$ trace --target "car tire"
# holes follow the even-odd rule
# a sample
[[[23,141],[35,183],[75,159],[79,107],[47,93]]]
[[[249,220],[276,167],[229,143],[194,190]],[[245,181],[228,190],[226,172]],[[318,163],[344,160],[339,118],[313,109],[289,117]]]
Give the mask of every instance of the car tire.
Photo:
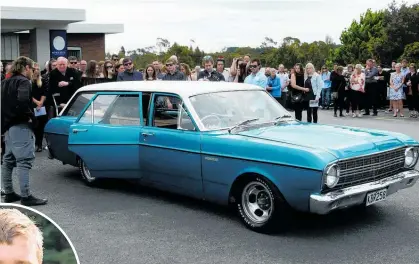
[[[79,169],[82,179],[86,185],[91,186],[95,186],[97,183],[97,179],[91,175],[90,171],[85,163],[82,159],[79,159],[78,161]]]
[[[279,232],[286,227],[289,214],[289,207],[285,200],[275,185],[268,180],[259,176],[253,178],[244,182],[238,190],[237,201],[236,205],[239,216],[246,227],[256,232],[263,233]]]

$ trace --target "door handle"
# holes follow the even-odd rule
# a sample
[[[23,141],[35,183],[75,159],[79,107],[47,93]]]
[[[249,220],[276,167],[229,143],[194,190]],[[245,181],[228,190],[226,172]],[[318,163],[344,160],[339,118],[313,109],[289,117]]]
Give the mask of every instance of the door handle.
[[[76,134],[76,133],[81,132],[86,132],[89,130],[85,129],[73,129],[72,132]]]
[[[150,136],[154,136],[154,133],[148,133],[144,132],[143,131],[142,136],[146,137]]]

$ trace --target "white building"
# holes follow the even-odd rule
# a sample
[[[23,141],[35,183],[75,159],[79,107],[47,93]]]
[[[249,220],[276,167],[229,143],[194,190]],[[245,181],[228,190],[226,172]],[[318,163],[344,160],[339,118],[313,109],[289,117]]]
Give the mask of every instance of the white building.
[[[2,62],[11,61],[20,56],[27,56],[38,62],[42,65],[51,58],[65,53],[69,56],[75,56],[80,59],[89,60],[104,60],[105,56],[105,34],[124,33],[124,24],[92,24],[82,23],[86,18],[86,10],[77,9],[40,8],[1,6],[1,34],[0,55]]]

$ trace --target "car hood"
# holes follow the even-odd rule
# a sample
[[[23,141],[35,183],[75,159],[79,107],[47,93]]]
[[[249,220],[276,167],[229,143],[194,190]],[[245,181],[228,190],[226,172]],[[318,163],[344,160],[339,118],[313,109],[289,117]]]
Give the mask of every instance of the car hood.
[[[237,133],[242,136],[247,137],[262,139],[317,149],[321,149],[330,153],[340,159],[353,157],[361,155],[367,155],[379,151],[383,151],[399,147],[405,146],[407,142],[410,138],[402,134],[395,136],[396,133],[374,130],[365,129],[341,126],[325,125],[305,123],[285,123],[279,125],[259,128],[242,131]],[[412,140],[412,143],[416,142]]]

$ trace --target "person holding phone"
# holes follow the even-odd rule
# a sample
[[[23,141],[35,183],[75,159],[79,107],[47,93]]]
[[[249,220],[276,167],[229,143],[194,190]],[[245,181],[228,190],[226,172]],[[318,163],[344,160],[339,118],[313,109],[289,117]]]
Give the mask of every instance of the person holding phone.
[[[109,81],[116,81],[117,79],[117,74],[115,74],[115,70],[113,65],[111,61],[110,60],[106,60],[104,64],[103,77],[104,75],[105,81],[111,82]]]
[[[324,84],[321,76],[316,72],[313,63],[308,63],[305,68],[304,84],[306,95],[304,98],[304,103],[307,109],[307,122],[312,123],[310,122],[318,123],[318,115],[319,101],[322,91]],[[314,105],[311,104],[314,103]]]

